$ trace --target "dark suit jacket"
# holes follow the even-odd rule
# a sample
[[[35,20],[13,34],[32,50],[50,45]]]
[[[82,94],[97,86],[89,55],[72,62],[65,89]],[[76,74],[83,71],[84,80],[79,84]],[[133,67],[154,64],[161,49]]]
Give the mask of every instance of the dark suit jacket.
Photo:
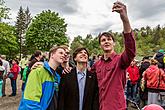
[[[58,110],[79,110],[79,89],[77,77],[77,73],[76,68],[73,68],[70,73],[66,74],[67,75],[62,76],[60,85],[59,90],[59,99]],[[92,73],[88,71],[87,72],[86,77],[86,81],[84,93],[83,106],[83,110],[99,110],[99,98],[98,85],[97,80],[96,73]]]

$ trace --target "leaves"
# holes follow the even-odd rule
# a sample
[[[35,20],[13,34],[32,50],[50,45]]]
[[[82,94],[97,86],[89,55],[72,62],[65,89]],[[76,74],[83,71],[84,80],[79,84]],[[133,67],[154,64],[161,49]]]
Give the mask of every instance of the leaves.
[[[8,55],[9,58],[16,56],[18,52],[18,45],[16,35],[15,29],[14,27],[9,25],[5,23],[0,23],[0,28],[1,26],[0,31],[0,51],[1,49],[0,53],[3,54]]]
[[[1,23],[2,19],[9,19],[9,14],[10,8],[6,7],[5,4],[4,0],[0,0],[0,21]]]
[[[39,14],[33,19],[31,24],[27,31],[26,36],[26,44],[29,49],[29,51],[31,54],[34,50],[39,49],[44,51],[48,51],[53,45],[60,45],[66,43],[68,43],[68,40],[65,34],[67,25],[64,20],[63,18],[60,18],[58,13],[52,12],[49,10],[45,11],[43,11]]]
[[[165,49],[165,42],[164,44],[165,38],[165,27],[162,27],[161,29],[160,25],[159,25],[152,29],[152,28],[148,26],[144,27],[143,27],[140,29],[134,29],[134,33],[136,41],[137,55],[138,56],[151,56],[160,49]],[[97,37],[93,36],[89,34],[89,35],[85,36],[87,37],[83,39],[82,36],[78,36],[74,38],[73,42],[71,44],[71,49],[74,50],[78,47],[82,46],[87,48],[89,51],[90,55],[97,55],[103,52],[101,50],[99,47],[99,45]],[[124,49],[123,37],[122,33],[112,32],[111,30],[108,32],[111,32],[115,39],[115,43],[116,43],[115,47],[115,51],[118,53],[121,53]]]

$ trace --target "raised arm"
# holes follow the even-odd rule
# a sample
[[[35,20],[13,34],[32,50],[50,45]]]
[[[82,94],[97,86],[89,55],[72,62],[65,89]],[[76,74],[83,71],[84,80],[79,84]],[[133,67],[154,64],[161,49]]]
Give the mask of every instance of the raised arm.
[[[119,2],[115,2],[112,9],[113,12],[116,12],[120,14],[120,17],[122,21],[123,25],[123,29],[124,39],[125,49],[121,56],[121,61],[120,63],[122,68],[125,69],[129,66],[131,62],[134,58],[135,57],[136,49],[135,43],[134,36],[132,32],[132,31],[129,20],[127,14],[127,9],[125,5],[123,3]]]
[[[114,12],[116,12],[120,14],[120,17],[122,21],[123,25],[123,29],[124,33],[130,33],[131,32],[131,28],[129,20],[127,14],[127,10],[126,5],[125,5],[122,3],[117,1],[117,2],[114,3],[112,10]]]

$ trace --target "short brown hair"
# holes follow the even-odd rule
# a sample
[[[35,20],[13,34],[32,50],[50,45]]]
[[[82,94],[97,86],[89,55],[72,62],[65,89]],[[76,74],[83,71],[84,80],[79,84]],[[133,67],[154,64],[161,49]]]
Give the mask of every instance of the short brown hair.
[[[61,46],[53,46],[49,51],[49,60],[51,55],[51,54],[55,53],[59,48],[60,50],[60,48],[65,50],[65,48]]]
[[[66,45],[60,45],[60,47],[64,47],[62,48],[69,50],[69,47]]]
[[[100,33],[98,36],[99,40],[99,45],[101,41],[100,41],[102,36],[109,37],[111,37],[114,42],[115,42],[114,36],[109,32],[102,32],[104,33]]]
[[[150,61],[151,65],[157,65],[158,63],[159,62],[155,59],[151,59]]]

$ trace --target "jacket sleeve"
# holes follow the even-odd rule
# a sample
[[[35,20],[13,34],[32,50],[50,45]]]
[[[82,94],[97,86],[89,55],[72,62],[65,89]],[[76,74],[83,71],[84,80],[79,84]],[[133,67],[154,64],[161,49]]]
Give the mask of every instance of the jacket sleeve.
[[[58,103],[58,110],[64,110],[64,109],[65,103],[64,105],[65,99],[65,94],[66,80],[65,75],[62,75],[60,82],[59,89]],[[69,72],[68,74],[70,74]]]
[[[30,74],[29,74],[25,89],[23,98],[24,102],[23,100],[24,104],[24,110],[43,110],[43,109],[40,103],[41,98],[42,94],[42,86],[41,75],[38,73],[40,73],[38,69],[33,70]]]
[[[125,49],[121,56],[121,60],[120,63],[122,68],[125,69],[129,66],[132,60],[134,59],[136,50],[135,41],[133,32],[129,33],[124,33],[124,39]]]
[[[99,110],[99,91],[97,78],[96,73],[94,73],[95,81],[95,89],[93,101],[93,110]]]

